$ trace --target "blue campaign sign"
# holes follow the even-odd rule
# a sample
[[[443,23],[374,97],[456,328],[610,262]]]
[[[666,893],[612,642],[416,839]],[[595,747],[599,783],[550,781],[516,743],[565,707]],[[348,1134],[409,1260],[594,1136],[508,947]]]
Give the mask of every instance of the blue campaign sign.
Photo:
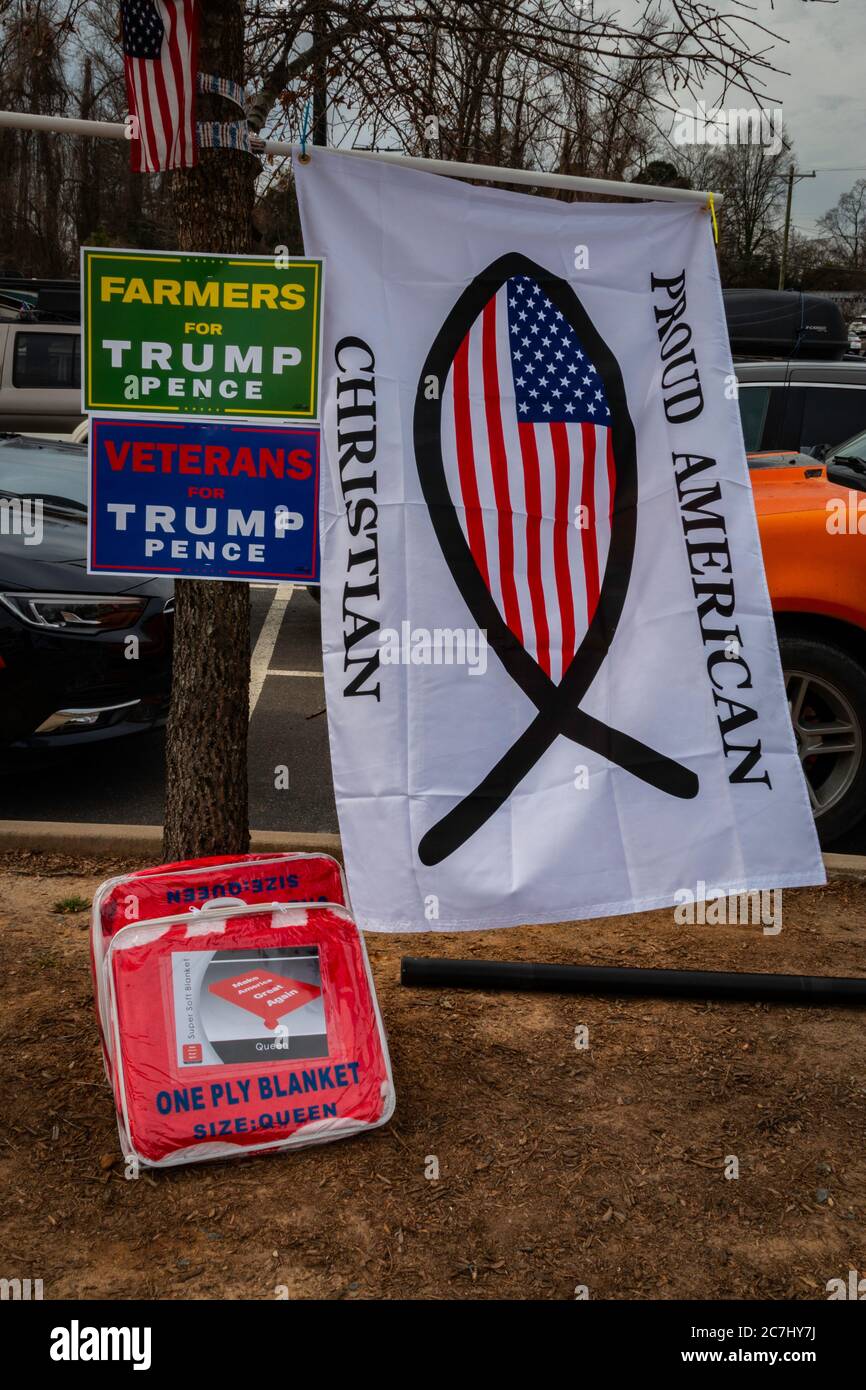
[[[319,583],[318,515],[319,433],[317,429],[143,417],[123,418],[92,415],[90,427],[90,472],[88,572],[247,581],[259,579]]]

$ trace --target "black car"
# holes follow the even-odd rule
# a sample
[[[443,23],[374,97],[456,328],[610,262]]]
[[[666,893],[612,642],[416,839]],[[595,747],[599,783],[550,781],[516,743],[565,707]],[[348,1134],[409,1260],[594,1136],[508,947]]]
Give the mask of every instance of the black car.
[[[174,586],[170,580],[87,575],[87,446],[49,442],[15,435],[0,435],[0,747],[7,756],[10,749],[56,747],[144,732],[166,722],[170,692]]]

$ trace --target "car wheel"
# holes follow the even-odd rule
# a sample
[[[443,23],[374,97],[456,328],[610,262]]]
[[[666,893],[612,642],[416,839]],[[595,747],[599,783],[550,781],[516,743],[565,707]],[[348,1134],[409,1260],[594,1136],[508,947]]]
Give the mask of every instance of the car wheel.
[[[807,781],[812,808],[821,843],[827,846],[866,817],[866,671],[842,650],[816,638],[781,637],[780,650],[790,712],[798,750]]]

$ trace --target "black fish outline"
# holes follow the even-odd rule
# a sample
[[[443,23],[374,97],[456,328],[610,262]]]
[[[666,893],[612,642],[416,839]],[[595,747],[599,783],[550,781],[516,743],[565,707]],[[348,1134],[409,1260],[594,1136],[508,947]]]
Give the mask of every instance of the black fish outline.
[[[474,279],[452,307],[429,352],[418,381],[413,424],[415,458],[421,487],[443,556],[467,606],[509,675],[531,700],[539,713],[486,777],[422,837],[417,852],[422,863],[433,867],[463,845],[503,804],[560,733],[667,794],[687,800],[697,796],[700,781],[692,770],[582,711],[579,706],[610,648],[625,602],[631,576],[636,536],[638,489],[635,436],[618,362],[598,333],[570,285],[521,253],[511,252],[494,261]],[[442,389],[462,341],[482,311],[507,280],[522,275],[532,278],[575,330],[595,365],[610,406],[616,481],[609,548],[595,613],[559,683],[552,680],[510,630],[479,570],[459,520],[448,485],[441,445]],[[424,390],[430,376],[439,383],[439,392],[429,400]]]

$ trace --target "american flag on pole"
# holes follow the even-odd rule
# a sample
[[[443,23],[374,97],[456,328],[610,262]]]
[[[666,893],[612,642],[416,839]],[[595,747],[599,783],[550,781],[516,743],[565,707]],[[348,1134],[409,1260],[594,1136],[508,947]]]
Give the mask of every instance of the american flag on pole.
[[[138,122],[137,138],[131,140],[131,166],[134,172],[152,173],[172,169],[192,167],[197,161],[195,111],[199,0],[122,0],[121,9],[126,83],[129,112]]]
[[[507,280],[473,323],[457,351],[443,394],[443,457],[449,491],[476,564],[509,629],[550,678],[559,683],[595,613],[608,552],[616,477],[609,408],[601,378],[573,327],[530,276],[520,274]]]

